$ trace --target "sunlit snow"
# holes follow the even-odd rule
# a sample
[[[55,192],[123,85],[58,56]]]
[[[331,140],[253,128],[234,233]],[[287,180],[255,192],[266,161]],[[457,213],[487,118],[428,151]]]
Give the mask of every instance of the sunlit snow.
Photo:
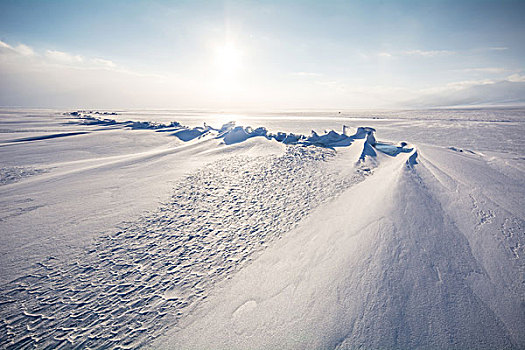
[[[525,155],[523,151],[525,110],[517,109],[490,109],[332,113],[324,112],[241,114],[234,116],[191,111],[65,111],[6,109],[0,110],[0,279],[0,348],[114,348],[235,349],[464,348],[525,348],[525,209]]]

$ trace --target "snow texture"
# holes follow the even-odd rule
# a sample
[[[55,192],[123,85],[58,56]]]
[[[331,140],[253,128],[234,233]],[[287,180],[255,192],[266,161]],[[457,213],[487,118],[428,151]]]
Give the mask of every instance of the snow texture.
[[[373,123],[371,127],[351,127],[306,135],[295,130],[271,131],[265,127],[243,127],[231,122],[215,128],[210,125],[187,127],[178,122],[119,121],[120,113],[84,111],[60,114],[3,111],[0,156],[3,161],[0,191],[2,282],[0,286],[0,348],[101,348],[268,349],[439,348],[516,349],[525,348],[525,205],[525,157],[510,145],[506,153],[494,149],[505,144],[489,141],[500,129],[485,131],[485,123],[475,130],[481,150],[451,137],[447,146],[433,145],[431,140],[447,141],[410,114],[403,123],[413,123],[414,131],[403,138],[423,140],[419,144],[387,142],[378,137],[382,126],[394,136],[400,126],[399,121]]]

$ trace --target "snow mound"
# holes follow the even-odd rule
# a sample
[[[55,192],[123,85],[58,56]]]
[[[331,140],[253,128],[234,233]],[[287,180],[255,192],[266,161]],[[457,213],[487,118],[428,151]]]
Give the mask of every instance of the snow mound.
[[[227,132],[222,136],[225,144],[229,145],[230,144],[242,142],[248,139],[249,138],[254,136],[255,135],[251,135],[250,130],[239,126],[232,129]]]
[[[119,232],[99,238],[84,254],[70,257],[67,261],[50,257],[38,263],[23,276],[1,287],[0,334],[4,334],[0,345],[21,346],[26,343],[46,347],[108,347],[121,346],[136,347],[146,344],[192,313],[196,306],[209,296],[210,291],[239,271],[268,247],[272,246],[317,208],[332,200],[345,190],[363,182],[388,155],[374,154],[375,164],[367,164],[369,157],[360,157],[367,144],[372,129],[361,128],[351,136],[330,131],[311,140],[303,136],[283,133],[271,134],[264,128],[241,127],[229,122],[218,129],[207,126],[196,128],[177,127],[174,123],[162,127],[133,123],[122,124],[127,128],[150,127],[155,131],[168,130],[188,143],[188,152],[195,155],[201,152],[237,150],[242,152],[209,164],[180,181],[174,190],[172,199],[160,206],[156,212],[123,225]],[[262,152],[259,148],[272,148],[275,143],[282,146],[285,152]],[[348,145],[337,152],[331,147],[349,141]],[[253,307],[250,303],[236,317]],[[215,148],[214,140],[224,144]],[[140,157],[155,157],[154,152]],[[250,156],[253,147],[258,149]],[[113,331],[107,332],[108,324]],[[117,124],[107,123],[111,127]]]
[[[209,164],[179,182],[170,200],[159,207],[156,212],[124,225],[119,232],[99,239],[82,255],[63,261],[52,257],[36,265],[24,276],[2,287],[0,334],[5,334],[0,345],[20,346],[26,342],[44,347],[110,347],[125,346],[135,348],[147,343],[192,312],[196,305],[206,299],[213,287],[233,275],[266,248],[284,236],[314,209],[335,197],[343,190],[363,181],[372,171],[355,166],[361,145],[355,144],[356,150],[348,154],[339,154],[328,148],[293,145],[287,147],[285,154],[278,156],[234,156]],[[338,158],[348,156],[353,160],[349,169],[333,164]],[[106,331],[109,324],[113,332]]]
[[[419,348],[524,348],[523,286],[512,277],[525,266],[514,252],[514,243],[495,240],[489,232],[511,232],[506,225],[513,225],[514,235],[523,222],[519,217],[480,196],[476,186],[470,187],[460,180],[451,190],[443,186],[445,178],[427,158],[419,159],[416,151],[401,151],[393,158],[389,148],[385,155],[376,154],[382,161],[371,177],[345,190],[334,200],[314,211],[293,230],[215,292],[189,317],[181,321],[178,327],[153,344],[154,348],[210,349],[257,349],[280,348],[290,349]],[[474,204],[458,200],[465,191],[470,194]],[[454,182],[454,164],[452,168],[442,167],[449,175],[448,180]],[[501,214],[501,223],[495,223],[495,211]],[[487,216],[489,206],[494,213]]]
[[[181,140],[186,142],[202,136],[208,132],[209,131],[203,128],[195,128],[193,129],[181,129],[176,131],[171,135],[175,136]]]
[[[281,132],[273,133],[269,133],[266,128],[262,127],[254,129],[250,127],[235,126],[235,122],[231,122],[224,125],[219,129],[217,138],[222,139],[226,145],[245,141],[249,138],[254,137],[262,137],[289,145],[290,144],[297,145],[313,145],[332,148],[337,147],[347,147],[351,145],[354,140],[359,139],[368,138],[373,139],[373,134],[376,129],[365,127],[359,127],[354,135],[347,135],[348,130],[346,126],[343,126],[343,132],[339,133],[333,130],[327,130],[324,135],[319,135],[314,131],[308,136],[298,134]]]

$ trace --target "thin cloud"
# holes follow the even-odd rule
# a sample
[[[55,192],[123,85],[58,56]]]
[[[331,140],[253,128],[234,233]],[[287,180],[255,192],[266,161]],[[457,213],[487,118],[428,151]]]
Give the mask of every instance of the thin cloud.
[[[290,73],[295,76],[306,77],[320,77],[324,75],[320,73],[310,72],[293,72],[295,73]]]
[[[26,45],[20,44],[14,48],[18,53],[24,56],[31,56],[35,55],[35,54],[34,50],[30,47]]]
[[[417,50],[412,50],[404,51],[405,56],[406,55],[417,56],[427,57],[431,57],[456,54],[455,53],[454,51],[444,50],[423,50],[415,49]]]
[[[108,59],[97,57],[92,58],[57,50],[46,50],[42,53],[37,53],[28,45],[20,44],[15,47],[0,40],[0,54],[10,58],[11,63],[17,63],[18,67],[22,68],[24,64],[28,67],[35,64],[42,65],[48,65],[61,66],[69,68],[85,70],[109,70],[130,75],[134,75],[144,77],[165,78],[157,74],[151,74],[135,72],[127,69]],[[23,57],[26,59],[23,62],[18,60]]]
[[[485,73],[498,74],[507,72],[511,71],[509,69],[498,67],[484,67],[480,68],[468,68],[462,69],[459,71],[468,72],[474,72]]]
[[[63,64],[76,64],[83,63],[84,61],[83,57],[79,55],[73,55],[65,52],[53,50],[46,50],[45,55],[45,57],[54,62],[57,62]]]
[[[472,48],[465,51],[467,53],[479,53],[496,52],[500,52],[505,51],[510,49],[509,47],[505,47],[501,46],[502,47],[482,47]]]
[[[173,76],[165,76],[131,71],[106,58],[96,57],[88,57],[56,50],[44,50],[37,52],[25,44],[14,47],[4,42],[0,43],[0,105],[67,106],[79,106],[98,105],[113,108],[124,105],[145,106],[165,105],[173,101],[173,95],[184,96],[184,100],[191,100],[198,90],[194,89],[190,92],[188,87],[191,83]]]
[[[430,57],[443,56],[456,54],[456,51],[446,50],[426,50],[414,49],[412,50],[399,51],[393,52],[387,52],[385,51],[374,54],[378,57],[385,58],[389,58],[403,56],[409,56]],[[369,56],[365,56],[365,58]]]
[[[116,68],[116,64],[113,61],[105,59],[98,58],[94,58],[90,60],[93,64],[108,68]]]
[[[520,74],[516,73],[516,74],[511,75],[508,77],[507,78],[508,81],[513,82],[525,82],[525,75]]]
[[[435,87],[421,90],[422,92],[429,93],[434,93],[456,91],[466,89],[474,86],[487,85],[493,84],[497,82],[496,80],[488,79],[483,79],[479,80],[466,80],[453,82],[446,84],[443,86]]]
[[[0,49],[2,49],[10,51],[11,53],[15,53],[24,56],[34,56],[35,54],[34,50],[30,47],[26,45],[22,44],[20,44],[15,47],[12,46],[2,41],[0,41]]]
[[[489,79],[479,80],[469,80],[453,82],[440,87],[436,87],[420,90],[414,94],[416,97],[403,103],[408,106],[419,107],[438,107],[451,106],[474,105],[521,105],[525,104],[525,75],[514,74],[502,80],[493,80]]]

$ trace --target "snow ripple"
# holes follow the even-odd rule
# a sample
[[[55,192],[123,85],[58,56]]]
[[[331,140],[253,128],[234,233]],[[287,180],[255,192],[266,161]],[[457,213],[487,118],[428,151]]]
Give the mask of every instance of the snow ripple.
[[[4,167],[0,169],[0,185],[5,185],[20,181],[21,179],[43,173],[46,170],[41,169],[37,169],[29,167]]]
[[[259,157],[235,156],[213,163],[186,177],[177,186],[170,201],[161,205],[158,210],[122,227],[119,232],[101,238],[83,255],[64,261],[51,257],[37,265],[30,273],[1,287],[0,306],[0,348],[40,348],[44,349],[77,348],[136,348],[147,343],[192,310],[199,301],[205,298],[214,285],[224,280],[248,262],[256,254],[290,230],[315,207],[364,179],[371,170],[358,167],[350,174],[339,169],[331,162],[337,155],[334,150],[313,146],[288,146],[284,155]]]

